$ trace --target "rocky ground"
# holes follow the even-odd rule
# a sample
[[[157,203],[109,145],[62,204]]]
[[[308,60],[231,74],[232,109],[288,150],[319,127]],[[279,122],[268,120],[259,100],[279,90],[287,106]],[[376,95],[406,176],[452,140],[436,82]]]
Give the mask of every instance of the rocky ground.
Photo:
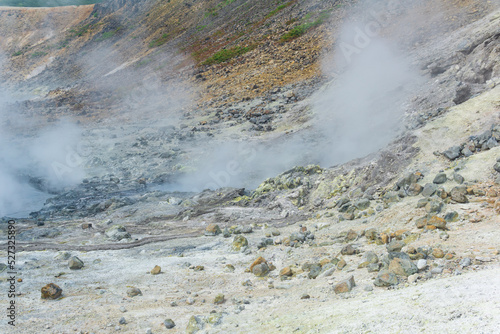
[[[1,41],[2,47],[14,53],[23,45],[21,54],[10,55],[7,82],[39,96],[8,104],[16,111],[40,121],[28,131],[34,131],[70,113],[80,122],[85,149],[78,152],[83,161],[73,168],[83,170],[86,177],[71,189],[52,189],[46,181],[33,175],[23,175],[35,189],[54,192],[42,208],[16,218],[16,302],[18,307],[16,328],[0,322],[1,333],[495,333],[499,322],[500,70],[499,15],[493,4],[473,1],[423,3],[404,15],[414,17],[417,34],[399,36],[397,20],[383,32],[394,37],[408,53],[425,82],[415,89],[412,101],[405,106],[404,130],[384,148],[365,156],[332,167],[318,166],[309,155],[297,153],[297,168],[284,163],[261,173],[254,171],[255,158],[245,158],[245,150],[228,150],[229,155],[244,152],[234,160],[244,169],[237,183],[195,178],[208,155],[202,154],[229,142],[243,143],[267,160],[279,153],[279,144],[306,137],[314,146],[324,144],[314,135],[314,106],[320,92],[336,84],[329,75],[319,76],[321,50],[331,48],[331,36],[336,30],[323,23],[289,43],[280,43],[281,36],[291,29],[285,24],[295,17],[302,20],[292,26],[320,16],[323,11],[330,10],[330,24],[335,28],[348,11],[336,2],[286,2],[287,5],[268,17],[274,6],[258,3],[260,19],[251,26],[228,21],[222,33],[226,40],[200,39],[186,48],[198,64],[186,64],[182,53],[172,58],[175,70],[152,75],[152,68],[124,73],[121,66],[129,61],[158,63],[153,50],[163,36],[162,24],[173,26],[175,15],[185,14],[184,23],[190,27],[178,32],[177,44],[194,31],[213,36],[225,17],[241,7],[218,7],[212,26],[196,15],[209,10],[196,0],[188,5],[198,11],[186,11],[184,1],[172,1],[172,10],[151,6],[150,1],[133,6],[127,0],[77,8],[71,19],[55,8],[52,29],[69,32],[44,39],[34,33],[29,23],[12,29],[3,18],[30,18],[44,28],[43,15],[37,10],[0,9],[1,24],[12,30],[28,29],[24,39],[16,36]],[[95,46],[104,36],[113,40],[117,49],[129,49],[123,60],[91,66],[84,80],[78,77],[75,60],[67,56],[79,48],[94,57]],[[200,65],[223,44],[229,47],[257,41],[261,44],[228,64]],[[0,289],[9,290],[6,244],[1,243]],[[49,39],[50,43],[65,41],[73,47],[64,47],[28,58]],[[135,30],[133,21],[112,21],[125,10],[137,12],[136,20],[148,23]],[[433,28],[425,27],[418,18],[434,12],[442,15],[428,15]],[[8,216],[0,222],[1,236],[8,236]],[[32,73],[53,54],[54,61],[38,73]],[[3,125],[23,128],[18,122],[2,119]],[[141,47],[131,35],[148,37]],[[128,83],[100,90],[112,81]],[[23,141],[32,134],[27,131],[15,140]],[[156,83],[148,86],[138,77],[151,79]],[[203,190],[211,180],[217,190]],[[261,148],[268,145],[277,147],[273,152]],[[96,25],[79,30],[88,21]],[[233,169],[223,165],[225,176]]]

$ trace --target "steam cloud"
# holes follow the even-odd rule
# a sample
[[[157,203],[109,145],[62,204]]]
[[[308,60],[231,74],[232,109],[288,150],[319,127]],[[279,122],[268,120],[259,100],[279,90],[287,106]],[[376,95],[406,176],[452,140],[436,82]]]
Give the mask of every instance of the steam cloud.
[[[79,183],[84,176],[81,151],[77,152],[77,148],[80,143],[80,129],[68,120],[62,121],[53,126],[38,130],[35,122],[20,115],[16,115],[11,112],[11,107],[17,98],[5,87],[4,82],[0,80],[0,217],[6,216],[15,217],[25,216],[33,209],[42,205],[44,200],[48,197],[48,192],[56,192]],[[2,58],[0,58],[0,70],[2,66]]]

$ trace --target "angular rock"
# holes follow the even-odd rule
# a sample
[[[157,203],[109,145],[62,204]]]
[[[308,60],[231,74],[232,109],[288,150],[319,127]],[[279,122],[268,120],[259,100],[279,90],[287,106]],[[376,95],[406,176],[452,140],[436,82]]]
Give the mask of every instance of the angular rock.
[[[397,275],[403,276],[407,277],[418,272],[418,269],[414,263],[410,260],[395,258],[390,262],[389,267],[389,271]]]
[[[443,154],[446,158],[450,160],[454,160],[460,156],[461,148],[460,146],[454,146],[443,152]]]
[[[457,173],[454,173],[453,176],[454,181],[458,183],[459,184],[463,184],[463,183],[465,180],[463,176]]]
[[[443,258],[445,254],[444,253],[440,248],[434,248],[432,254],[435,258]]]
[[[437,200],[433,200],[428,203],[427,204],[425,207],[426,212],[431,213],[440,213],[444,205],[443,202]]]
[[[365,258],[368,263],[377,263],[379,262],[379,258],[378,257],[374,252],[370,251],[368,253],[367,251],[364,255]]]
[[[467,194],[467,188],[464,186],[457,186],[459,187],[455,187],[451,190],[450,195],[452,200],[458,203],[468,203]]]
[[[130,297],[134,297],[140,295],[142,295],[142,293],[140,289],[134,287],[127,289],[127,295]]]
[[[216,305],[219,305],[224,303],[225,302],[225,298],[224,294],[220,293],[216,295],[214,299],[214,302],[212,302]]]
[[[343,281],[339,283],[334,286],[334,292],[337,294],[350,292],[355,285],[354,277],[352,274],[350,277]]]
[[[380,287],[386,287],[398,284],[398,280],[396,275],[393,273],[386,270],[382,270],[384,271],[380,271],[376,278],[374,282],[374,285]]]
[[[153,275],[158,275],[161,271],[161,267],[157,265],[151,270],[150,274],[151,273]]]
[[[446,220],[437,216],[433,216],[427,220],[427,226],[433,226],[438,229],[444,230],[448,227],[446,227],[447,223]]]
[[[350,244],[345,246],[344,246],[341,251],[341,254],[344,255],[354,255],[358,253],[359,251],[356,249]]]
[[[422,196],[427,197],[428,197],[432,196],[435,192],[437,188],[437,187],[435,184],[431,183],[427,183],[424,187],[422,192]]]
[[[444,218],[446,222],[454,222],[458,221],[459,216],[457,212],[455,211],[451,212],[446,213]]]
[[[410,196],[416,196],[418,195],[423,191],[423,187],[420,185],[416,183],[414,183],[410,185],[407,190],[407,194]]]
[[[196,333],[204,329],[205,324],[204,320],[199,316],[191,316],[191,317],[188,322],[187,328],[186,329],[186,333],[188,334],[192,334]]]
[[[337,268],[338,270],[342,270],[347,264],[345,260],[343,259],[341,259],[337,264]]]
[[[62,294],[62,289],[57,285],[53,283],[50,283],[41,288],[41,298],[44,299],[58,299]]]
[[[279,274],[280,276],[284,276],[289,277],[293,275],[293,272],[290,267],[286,267],[282,269]]]
[[[210,224],[206,227],[204,235],[207,236],[215,236],[222,233],[221,229],[220,229],[219,225],[215,224]]]
[[[171,319],[165,319],[163,323],[167,329],[171,329],[175,327],[176,326],[173,320]]]
[[[311,279],[316,279],[319,275],[321,273],[322,269],[321,265],[317,264],[314,264],[311,268],[309,273],[308,274],[308,278]]]
[[[427,266],[427,261],[424,259],[420,259],[418,260],[416,265],[418,270],[420,271],[426,268]]]
[[[267,261],[262,257],[258,257],[251,265],[249,269],[250,269],[251,272],[255,266],[262,263],[267,263]]]
[[[84,262],[77,257],[76,256],[72,256],[68,262],[68,264],[69,268],[73,270],[77,270],[83,268],[84,264]]]
[[[406,246],[405,242],[398,240],[394,239],[389,244],[388,243],[386,247],[388,251],[389,252],[399,252],[405,246]]]
[[[377,230],[375,228],[372,228],[365,230],[365,237],[369,240],[376,240],[378,235]]]
[[[447,175],[444,173],[438,173],[435,177],[433,181],[434,184],[442,184],[446,182],[447,182]]]
[[[124,226],[120,225],[113,225],[112,227],[108,229],[105,233],[108,238],[115,241],[119,241],[123,239],[130,239],[131,235],[127,232]]]

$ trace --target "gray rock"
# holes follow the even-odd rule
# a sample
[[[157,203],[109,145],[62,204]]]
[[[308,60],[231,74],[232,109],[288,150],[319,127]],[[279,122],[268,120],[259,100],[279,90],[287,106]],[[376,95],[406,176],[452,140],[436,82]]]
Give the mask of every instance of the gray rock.
[[[431,274],[441,274],[443,271],[443,267],[436,267],[432,269],[431,270]]]
[[[397,275],[404,276],[409,276],[418,272],[418,269],[414,263],[410,260],[395,258],[390,262],[389,268],[390,269],[388,270]]]
[[[447,159],[452,160],[453,160],[459,157],[460,156],[461,148],[460,146],[454,146],[443,152],[443,154]]]
[[[500,162],[497,162],[493,167],[496,172],[500,173]]]
[[[431,183],[427,183],[424,187],[424,188],[421,194],[425,197],[429,197],[433,195],[436,191],[437,190],[437,186],[435,184]]]
[[[176,326],[173,320],[171,319],[168,319],[164,320],[164,324],[167,329],[171,329],[175,327]]]
[[[373,289],[373,285],[365,285],[363,289],[368,292],[373,291],[374,287]]]
[[[77,257],[76,256],[72,256],[68,262],[68,264],[69,268],[73,270],[77,270],[83,268],[84,264],[84,262]]]
[[[472,264],[472,260],[470,258],[466,257],[461,260],[459,264],[463,267],[467,267],[471,265]]]
[[[246,225],[241,228],[241,233],[243,233],[247,234],[252,232],[253,230],[251,226],[250,225]]]
[[[341,251],[341,254],[344,255],[353,255],[358,253],[360,252],[351,245],[353,244],[349,244],[349,245],[344,246]]]
[[[115,241],[119,241],[123,239],[130,239],[131,235],[127,232],[126,231],[125,227],[121,225],[113,225],[112,227],[108,229],[105,233],[108,238]]]
[[[444,205],[441,201],[433,200],[432,200],[425,206],[426,212],[431,213],[440,213]]]
[[[127,289],[127,295],[130,297],[134,297],[140,295],[142,295],[142,293],[140,289],[134,287]]]
[[[468,203],[467,194],[467,190],[466,186],[457,186],[459,187],[455,187],[451,190],[450,195],[452,200],[459,203]]]
[[[229,229],[225,228],[222,230],[222,234],[224,238],[229,238],[231,235],[231,231],[230,233]]]
[[[400,252],[401,250],[406,244],[402,241],[394,239],[394,240],[391,241],[386,247],[389,253],[390,252]]]
[[[364,254],[364,256],[367,262],[372,263],[378,263],[379,261],[378,257],[374,252],[370,251]]]
[[[261,263],[256,265],[255,265],[252,270],[253,274],[259,277],[263,277],[267,275],[268,274],[270,270],[267,264],[265,263]]]
[[[290,240],[291,242],[295,241],[304,242],[306,237],[305,234],[304,234],[300,232],[295,232],[290,235]]]
[[[374,285],[380,287],[386,287],[398,284],[398,280],[396,275],[393,273],[386,270],[382,270],[384,271],[380,271],[376,278],[374,282]]]
[[[463,183],[465,180],[463,176],[457,173],[454,173],[453,176],[454,181],[460,184],[464,184]]]
[[[366,210],[370,205],[370,201],[367,199],[360,199],[354,203],[354,205],[358,210],[363,211],[361,210]]]
[[[433,182],[435,184],[442,184],[446,182],[447,181],[447,177],[445,173],[438,173],[434,179]]]
[[[123,325],[127,323],[125,318],[123,317],[122,316],[119,320],[119,324]]]
[[[367,267],[368,272],[378,272],[380,269],[380,264],[378,263],[370,263]]]
[[[427,261],[424,259],[420,259],[418,260],[416,265],[418,270],[420,271],[426,268],[427,266]]]
[[[487,149],[491,149],[497,146],[498,146],[498,142],[497,141],[495,138],[491,137],[492,138],[489,138],[487,142],[483,145],[485,145]]]
[[[458,217],[459,217],[458,213],[455,211],[450,212],[446,213],[444,218],[446,222],[454,222],[458,221]]]
[[[319,275],[321,273],[322,269],[321,265],[317,264],[316,264],[312,266],[309,273],[308,274],[308,278],[311,279],[316,279]]]

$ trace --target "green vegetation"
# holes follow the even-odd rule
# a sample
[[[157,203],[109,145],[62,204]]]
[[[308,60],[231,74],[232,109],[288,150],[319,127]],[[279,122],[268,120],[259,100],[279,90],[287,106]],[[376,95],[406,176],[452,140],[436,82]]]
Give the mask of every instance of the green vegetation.
[[[75,36],[80,37],[85,34],[90,30],[91,26],[90,24],[85,24],[87,25],[84,25],[75,29],[73,29],[69,30],[69,31],[73,37]]]
[[[163,34],[162,36],[156,39],[155,39],[149,43],[149,47],[151,48],[160,46],[164,44],[168,41],[169,34]]]
[[[320,12],[316,20],[309,22],[304,23],[293,28],[293,29],[281,36],[280,41],[285,42],[292,40],[301,36],[309,30],[322,24],[329,18],[330,14],[330,10],[326,10]],[[308,20],[312,16],[311,12],[304,17],[304,20]]]
[[[202,65],[209,65],[221,63],[225,62],[233,58],[244,54],[250,51],[256,47],[252,46],[246,47],[237,46],[229,49],[223,49],[217,52],[202,63]]]
[[[237,0],[222,0],[219,4],[214,7],[210,8],[209,8],[207,13],[205,13],[205,17],[212,16],[217,16],[219,10],[231,4]]]
[[[33,53],[29,56],[32,58],[35,58],[42,57],[48,54],[46,53],[48,52],[38,51]]]
[[[275,9],[268,13],[265,17],[265,19],[267,19],[275,15],[280,11],[292,5],[295,1],[291,1],[287,3],[279,6]]]
[[[196,29],[197,31],[201,31],[205,29],[207,26],[208,25],[199,25],[201,26],[197,26]]]
[[[27,7],[56,7],[60,6],[81,5],[87,5],[92,4],[99,3],[103,0],[0,0],[0,6],[4,6]]]
[[[21,50],[14,52],[12,55],[12,57],[19,56],[23,54],[25,52],[22,50]]]
[[[124,29],[121,27],[119,27],[115,29],[110,31],[105,32],[98,38],[95,40],[98,42],[108,39],[112,37],[121,30]]]

